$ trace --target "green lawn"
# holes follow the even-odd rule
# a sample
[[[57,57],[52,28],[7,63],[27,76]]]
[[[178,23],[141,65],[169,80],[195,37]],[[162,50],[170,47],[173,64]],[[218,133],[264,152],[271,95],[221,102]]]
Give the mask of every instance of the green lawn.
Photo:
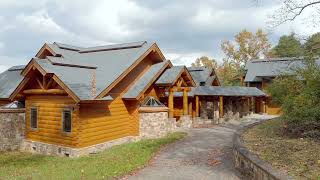
[[[163,146],[174,142],[181,139],[186,136],[186,133],[178,132],[170,134],[166,137],[159,139],[138,141],[138,142],[115,146],[103,152],[97,154],[79,158],[71,159],[73,158],[47,156],[41,155],[36,155],[28,153],[14,152],[0,153],[0,180],[5,179],[85,179],[110,179],[114,177],[122,176],[146,165],[155,153]]]
[[[290,175],[298,179],[320,179],[320,142],[310,139],[299,139],[292,138],[285,136],[282,132],[282,128],[284,124],[280,118],[275,120],[267,121],[247,131],[243,136],[245,143],[249,150],[259,155],[259,157],[270,163],[275,167],[282,170],[286,171]]]

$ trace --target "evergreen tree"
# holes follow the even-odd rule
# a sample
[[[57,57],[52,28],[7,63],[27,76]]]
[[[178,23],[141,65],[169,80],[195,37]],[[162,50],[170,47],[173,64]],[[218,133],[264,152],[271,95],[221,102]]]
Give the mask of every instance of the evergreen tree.
[[[285,35],[281,36],[278,43],[272,50],[272,54],[277,57],[298,57],[303,55],[303,49],[301,44],[299,40],[296,38],[294,33],[289,34],[291,35]]]

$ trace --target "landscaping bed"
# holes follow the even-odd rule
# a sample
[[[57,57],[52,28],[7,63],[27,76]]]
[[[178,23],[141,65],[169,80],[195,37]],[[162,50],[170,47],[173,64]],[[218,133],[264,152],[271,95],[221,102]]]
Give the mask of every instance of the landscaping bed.
[[[267,121],[248,130],[243,134],[243,138],[245,146],[252,152],[258,155],[262,159],[270,163],[274,167],[287,172],[291,176],[297,179],[320,179],[320,142],[314,139],[296,138],[290,137],[283,133],[284,122],[280,119],[275,119]]]
[[[172,143],[185,137],[187,133],[177,132],[169,135],[163,138],[150,140],[143,140],[138,142],[125,144],[113,147],[103,152],[83,157],[72,159],[72,158],[48,156],[17,152],[10,152],[0,153],[0,179],[109,179],[122,176],[142,167],[144,167],[154,155],[157,152],[165,145]]]

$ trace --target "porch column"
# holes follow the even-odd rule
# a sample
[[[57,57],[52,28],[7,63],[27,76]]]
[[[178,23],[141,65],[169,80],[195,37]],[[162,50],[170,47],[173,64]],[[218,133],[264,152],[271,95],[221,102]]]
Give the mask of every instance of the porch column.
[[[266,113],[266,100],[264,99],[262,99],[262,113]]]
[[[183,92],[183,115],[188,115],[188,93],[186,89],[184,89]]]
[[[195,96],[195,103],[196,113],[196,117],[199,117],[199,96]]]
[[[174,116],[174,93],[173,89],[170,88],[169,91],[168,102],[169,114],[169,118],[173,118]]]
[[[223,96],[220,96],[219,99],[219,117],[222,118],[223,118],[224,114],[223,107],[224,106],[223,101]]]
[[[191,99],[189,102],[189,114],[192,118],[193,116],[192,103]]]

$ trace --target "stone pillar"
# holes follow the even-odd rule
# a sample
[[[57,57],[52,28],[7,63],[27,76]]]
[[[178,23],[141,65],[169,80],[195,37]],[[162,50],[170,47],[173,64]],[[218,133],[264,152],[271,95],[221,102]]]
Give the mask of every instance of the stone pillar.
[[[195,96],[195,103],[196,113],[196,117],[199,117],[199,96]]]
[[[186,89],[184,89],[183,92],[183,115],[188,115],[188,93]]]
[[[169,89],[168,103],[169,113],[169,118],[173,118],[174,116],[174,93],[173,89]]]
[[[219,117],[222,118],[223,118],[224,114],[223,106],[224,108],[223,100],[223,96],[220,96],[219,99]]]

